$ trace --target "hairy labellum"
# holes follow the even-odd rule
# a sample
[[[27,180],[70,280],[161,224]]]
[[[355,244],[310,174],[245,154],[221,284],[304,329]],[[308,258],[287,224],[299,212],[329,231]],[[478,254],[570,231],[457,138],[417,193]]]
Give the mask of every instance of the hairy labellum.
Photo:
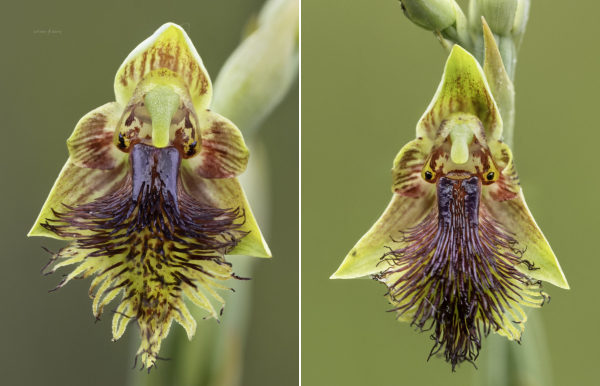
[[[185,327],[191,339],[197,325],[185,304],[183,294],[197,305],[209,311],[211,317],[218,318],[218,314],[204,294],[210,294],[224,304],[223,300],[213,289],[230,289],[214,282],[231,278],[241,279],[233,274],[230,264],[225,261],[224,255],[230,252],[246,233],[239,230],[245,216],[237,209],[212,208],[199,203],[186,193],[179,176],[181,155],[174,147],[158,148],[142,144],[133,145],[130,157],[131,171],[118,190],[87,204],[67,208],[66,212],[55,212],[56,220],[49,220],[42,226],[60,236],[75,239],[72,243],[55,254],[51,262],[58,258],[69,258],[54,268],[51,273],[61,266],[79,264],[77,268],[62,281],[56,290],[74,278],[85,278],[97,273],[90,289],[95,316],[99,319],[105,306],[123,290],[124,295],[115,312],[113,319],[113,334],[115,341],[123,334],[128,322],[134,320],[139,325],[142,337],[142,344],[138,352],[146,366],[151,367],[157,359],[161,341],[168,333],[171,323],[174,319]]]
[[[526,275],[517,270],[516,265],[525,264],[531,269],[537,269],[522,258],[524,252],[516,248],[517,241],[498,223],[491,218],[481,203],[481,183],[477,176],[464,179],[455,179],[440,177],[437,183],[437,204],[429,215],[417,226],[405,233],[402,240],[403,248],[389,251],[382,259],[391,266],[375,278],[389,286],[388,296],[400,320],[409,321],[422,331],[433,329],[431,337],[435,342],[429,357],[444,350],[445,359],[452,364],[452,368],[464,361],[474,362],[481,348],[482,337],[493,331],[519,341],[526,316],[520,305],[535,307],[543,305],[546,295],[541,288],[541,282],[534,282]]]

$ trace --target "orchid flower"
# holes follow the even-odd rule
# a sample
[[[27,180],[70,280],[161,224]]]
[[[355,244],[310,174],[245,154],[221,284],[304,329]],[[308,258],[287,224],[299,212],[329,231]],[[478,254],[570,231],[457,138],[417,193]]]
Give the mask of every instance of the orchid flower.
[[[81,119],[67,143],[70,157],[60,174],[29,236],[46,236],[71,242],[54,254],[47,267],[58,259],[66,259],[49,272],[68,265],[77,265],[55,289],[59,289],[71,280],[85,278],[95,274],[89,293],[93,301],[93,314],[99,320],[105,306],[122,292],[123,296],[114,313],[112,326],[113,340],[120,339],[130,321],[135,321],[139,327],[142,341],[137,356],[149,370],[157,360],[161,342],[167,336],[173,319],[181,324],[191,340],[197,325],[186,305],[186,298],[218,320],[219,314],[206,295],[225,303],[214,289],[230,290],[218,282],[230,279],[246,279],[236,276],[225,258],[228,254],[270,257],[270,251],[260,232],[237,176],[244,172],[250,155],[239,130],[231,121],[209,110],[212,93],[211,81],[199,55],[184,30],[168,22],[130,53],[117,72],[114,85],[116,100],[90,112]]]
[[[570,288],[554,254],[526,205],[511,151],[502,140],[502,118],[483,71],[473,56],[456,44],[450,53],[440,85],[431,103],[417,124],[417,138],[403,147],[393,163],[393,198],[383,215],[352,249],[332,278],[356,278],[370,275],[388,287],[387,296],[399,320],[413,324],[422,331],[432,329],[433,346],[430,356],[442,351],[453,367],[464,361],[472,362],[477,358],[484,336],[492,331],[519,342],[527,316],[522,307],[540,307],[550,299],[542,287],[542,280],[563,288]]]

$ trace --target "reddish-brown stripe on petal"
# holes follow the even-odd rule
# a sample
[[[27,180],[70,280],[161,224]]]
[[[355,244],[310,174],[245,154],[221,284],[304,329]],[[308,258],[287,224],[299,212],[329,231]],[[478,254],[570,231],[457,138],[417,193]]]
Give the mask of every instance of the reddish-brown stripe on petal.
[[[429,189],[429,184],[422,180],[421,175],[421,171],[425,162],[430,145],[426,144],[423,139],[418,139],[411,142],[404,147],[396,157],[392,171],[393,189],[394,193],[409,197],[420,197],[424,195],[426,189]]]
[[[202,149],[197,161],[192,159],[197,166],[196,170],[198,174],[206,178],[232,178],[244,172],[248,161],[249,154],[240,132],[231,122],[215,113],[209,112],[200,118],[201,124]]]
[[[105,105],[89,113],[80,120],[74,132],[67,142],[72,161],[76,165],[81,167],[106,170],[114,168],[123,159],[123,155],[119,152],[113,144],[113,137],[115,128],[120,116],[122,109],[118,103],[114,102]]]
[[[207,74],[195,49],[181,28],[172,24],[164,26],[159,31],[159,35],[152,37],[142,44],[142,48],[122,66],[118,73],[115,89],[118,101],[124,104],[131,97],[137,85],[149,72],[163,68],[168,69],[179,74],[187,84],[193,102],[197,109],[209,107],[210,99],[203,96],[210,96],[210,81]]]

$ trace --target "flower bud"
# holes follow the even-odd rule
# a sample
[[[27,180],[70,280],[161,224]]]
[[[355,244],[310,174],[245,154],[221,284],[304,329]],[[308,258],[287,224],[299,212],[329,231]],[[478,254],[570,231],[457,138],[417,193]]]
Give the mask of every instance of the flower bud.
[[[454,24],[456,20],[456,15],[453,1],[449,0],[400,0],[401,7],[403,12],[407,18],[420,27],[433,31],[437,30],[442,31]]]
[[[504,36],[518,37],[524,32],[528,18],[530,5],[530,0],[473,0],[470,2],[469,15],[469,23],[473,33],[479,34],[482,32],[481,15],[485,18],[492,32],[497,35]]]
[[[484,16],[490,28],[494,34],[503,35],[507,35],[511,33],[519,0],[471,0],[469,12],[470,20],[470,25],[474,27],[478,32],[482,31],[481,16]]]
[[[530,4],[530,0],[522,0],[518,2],[516,12],[513,25],[513,28],[511,32],[515,41],[518,47],[520,42],[520,38],[525,31],[525,30],[529,15]]]
[[[475,54],[480,63],[483,63],[483,51],[484,47],[483,28],[481,18],[484,17],[495,39],[507,72],[510,78],[514,80],[514,75],[516,63],[516,53],[523,37],[528,19],[530,4],[530,0],[473,0],[470,2],[469,17],[469,25],[475,44]]]
[[[448,39],[468,49],[472,49],[472,42],[468,32],[468,26],[467,19],[460,7],[455,0],[400,0],[401,7],[406,17],[418,26],[434,32],[442,44],[449,49],[452,45],[447,45],[443,39]]]

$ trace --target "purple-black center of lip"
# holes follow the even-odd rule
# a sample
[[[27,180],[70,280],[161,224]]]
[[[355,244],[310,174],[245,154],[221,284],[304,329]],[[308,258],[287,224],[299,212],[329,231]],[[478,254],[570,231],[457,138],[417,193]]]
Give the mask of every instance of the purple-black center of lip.
[[[130,159],[132,166],[132,200],[137,202],[138,198],[142,203],[150,191],[160,192],[162,197],[170,199],[174,206],[177,213],[179,213],[178,197],[177,192],[181,161],[181,156],[177,150],[173,147],[159,148],[143,144],[134,145],[130,155]]]
[[[437,187],[438,207],[438,213],[440,225],[450,227],[452,223],[452,219],[454,214],[453,210],[464,210],[464,216],[460,216],[468,221],[470,226],[474,228],[478,228],[479,222],[480,188],[480,183],[478,177],[474,176],[466,179],[458,180],[445,177],[440,177]],[[464,192],[463,203],[462,207],[452,208],[455,203],[454,193],[457,186],[459,184]]]

